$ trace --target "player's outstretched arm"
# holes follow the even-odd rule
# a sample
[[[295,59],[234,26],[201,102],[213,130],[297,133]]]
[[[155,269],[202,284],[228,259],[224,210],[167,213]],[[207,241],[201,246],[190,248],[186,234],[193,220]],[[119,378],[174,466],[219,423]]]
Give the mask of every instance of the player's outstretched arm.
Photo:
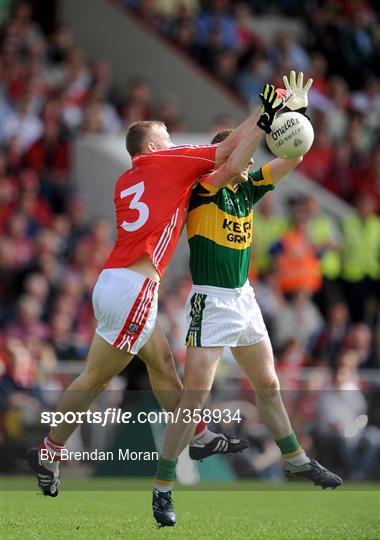
[[[251,115],[248,119],[231,133],[225,140],[217,145],[215,161],[217,167],[230,159],[238,163],[237,168],[240,169],[240,163],[244,161],[243,170],[247,165],[249,160],[256,149],[262,137],[263,133],[270,133],[271,129],[271,125],[277,112],[282,108],[289,97],[289,93],[282,90],[276,90],[273,85],[265,84],[263,91],[259,95],[262,105],[260,111]]]
[[[270,132],[270,126],[276,113],[283,105],[282,99],[275,90],[274,86],[266,84],[260,96],[263,105],[262,106],[261,114],[256,123],[250,124],[247,128],[245,137],[239,143],[227,159],[224,165],[212,173],[207,178],[207,183],[216,187],[222,187],[228,184],[232,179],[240,176],[244,169],[246,169],[252,156],[256,150],[259,143],[262,137],[263,131]]]
[[[218,147],[216,151],[216,165],[218,166],[224,163],[238,145],[247,135],[252,126],[255,126],[260,116],[260,110],[256,110],[246,120],[231,132],[225,140],[218,144]]]
[[[232,167],[232,164],[227,162],[222,165],[217,169],[201,178],[201,183],[217,188],[217,190],[225,186],[230,183],[233,178],[239,176],[240,172],[236,172],[238,171]]]
[[[273,184],[277,184],[281,180],[291,171],[297,167],[302,161],[303,157],[292,159],[285,159],[277,158],[269,162],[270,168],[271,177],[272,177]]]

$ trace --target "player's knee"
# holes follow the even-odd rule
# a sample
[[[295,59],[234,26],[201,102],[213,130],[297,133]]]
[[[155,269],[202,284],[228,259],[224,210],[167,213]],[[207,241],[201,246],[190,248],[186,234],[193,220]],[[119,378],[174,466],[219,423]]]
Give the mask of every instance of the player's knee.
[[[171,372],[175,372],[175,363],[173,355],[170,351],[165,351],[161,356],[160,361],[156,363],[158,364],[152,369],[155,369],[160,372],[164,376],[171,373]]]
[[[273,397],[277,396],[280,389],[280,386],[278,378],[276,374],[269,374],[263,377],[260,382],[260,386],[256,388],[256,392],[263,398],[267,398],[269,399]]]
[[[101,374],[89,371],[85,371],[80,377],[80,385],[84,391],[93,392],[97,394],[101,393],[102,391],[106,389],[110,381],[109,377],[103,377]]]
[[[148,366],[148,370],[151,378],[160,380],[165,381],[170,384],[170,388],[176,389],[180,392],[182,389],[182,384],[180,380],[176,371],[174,358],[171,352],[168,351],[163,354],[155,363]]]

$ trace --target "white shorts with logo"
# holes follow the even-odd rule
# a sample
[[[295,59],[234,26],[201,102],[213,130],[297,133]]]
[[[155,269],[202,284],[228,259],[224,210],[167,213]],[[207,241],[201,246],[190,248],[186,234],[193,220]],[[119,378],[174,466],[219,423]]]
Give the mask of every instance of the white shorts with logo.
[[[125,350],[133,354],[137,354],[139,350],[148,340],[154,328],[157,314],[157,297],[158,283],[126,268],[104,269],[100,274],[94,289],[92,299],[95,316],[98,322],[96,333],[110,344],[119,349]]]
[[[193,285],[192,290],[188,298],[186,308],[188,327],[188,332],[186,338],[186,345],[197,347],[227,346],[231,347],[252,345],[261,341],[269,336],[253,290],[248,281],[242,288],[230,289],[208,286],[201,286]]]

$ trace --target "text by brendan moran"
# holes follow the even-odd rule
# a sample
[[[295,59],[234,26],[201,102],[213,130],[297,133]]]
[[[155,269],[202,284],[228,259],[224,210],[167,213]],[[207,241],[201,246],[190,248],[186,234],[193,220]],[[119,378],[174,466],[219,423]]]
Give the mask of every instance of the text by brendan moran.
[[[132,451],[127,448],[108,451],[101,451],[97,449],[90,451],[71,451],[65,448],[63,448],[60,453],[60,461],[95,461],[93,462],[102,461],[156,461],[160,458],[158,452],[154,451]],[[40,455],[42,460],[46,460],[52,463],[54,460],[55,452],[44,449],[40,449]]]

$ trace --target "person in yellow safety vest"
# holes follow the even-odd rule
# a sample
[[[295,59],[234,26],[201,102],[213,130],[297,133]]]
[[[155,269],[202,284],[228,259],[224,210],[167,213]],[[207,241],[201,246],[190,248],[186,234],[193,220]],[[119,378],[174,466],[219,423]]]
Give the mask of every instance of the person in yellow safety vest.
[[[255,211],[255,218],[254,222],[255,236],[251,266],[253,276],[266,274],[271,267],[272,261],[270,254],[270,248],[274,243],[279,241],[289,226],[288,219],[283,215],[276,214],[273,209],[273,197],[269,194],[260,201],[258,207],[258,211]]]
[[[379,299],[380,263],[380,217],[375,214],[376,199],[368,194],[361,194],[356,201],[356,213],[343,219],[342,226],[343,235],[342,252],[342,267],[341,276],[344,282],[351,314],[354,321],[361,321],[374,316]],[[374,300],[368,305],[370,299]]]
[[[317,250],[320,256],[320,260],[323,277],[329,280],[335,280],[340,277],[341,269],[340,249],[341,241],[341,236],[337,227],[334,221],[330,216],[320,213],[317,198],[308,195],[304,200],[308,217],[306,228],[307,235]]]

